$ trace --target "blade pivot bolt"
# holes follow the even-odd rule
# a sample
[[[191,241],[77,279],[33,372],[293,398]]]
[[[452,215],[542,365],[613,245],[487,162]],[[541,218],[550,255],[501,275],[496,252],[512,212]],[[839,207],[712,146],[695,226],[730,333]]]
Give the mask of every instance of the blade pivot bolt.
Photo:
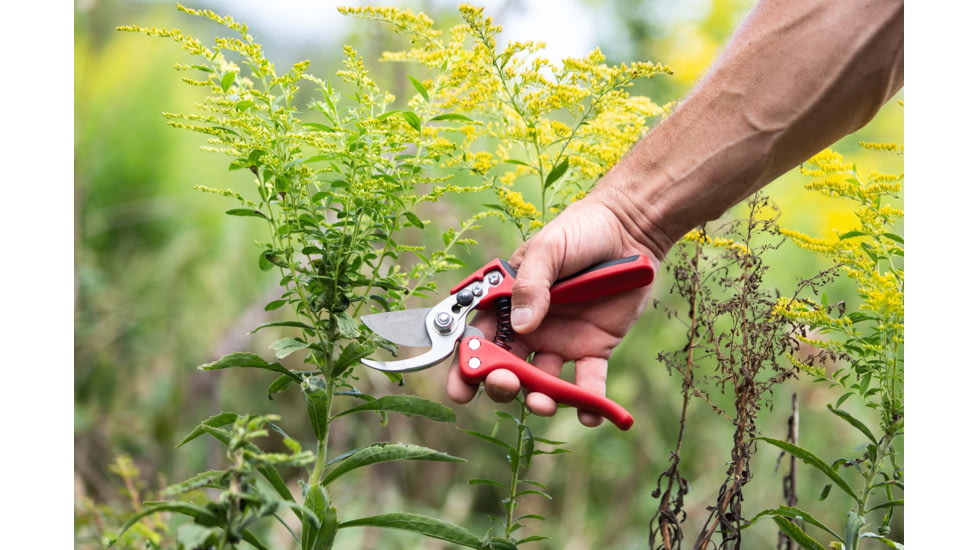
[[[440,333],[445,334],[451,332],[453,325],[453,319],[452,315],[446,312],[440,312],[435,317],[434,322],[436,327]]]
[[[470,358],[468,362],[468,366],[473,369],[477,369],[480,367],[481,363],[480,359],[476,357],[472,357],[474,358]]]
[[[473,292],[469,289],[463,289],[457,293],[456,298],[457,303],[462,306],[467,306],[471,304],[474,300],[474,296]]]

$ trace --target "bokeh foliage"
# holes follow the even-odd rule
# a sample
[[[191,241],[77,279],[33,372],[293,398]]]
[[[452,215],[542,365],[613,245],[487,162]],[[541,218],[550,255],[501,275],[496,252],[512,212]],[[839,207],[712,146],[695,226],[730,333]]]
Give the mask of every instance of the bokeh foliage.
[[[274,336],[245,336],[266,318],[262,308],[276,282],[255,268],[255,225],[227,219],[223,199],[194,191],[197,184],[226,188],[232,178],[223,159],[199,152],[202,139],[167,127],[161,113],[193,102],[196,96],[170,70],[176,56],[158,41],[139,40],[111,31],[115,26],[137,22],[194,29],[167,4],[116,1],[76,5],[75,64],[75,254],[76,258],[75,381],[75,442],[77,533],[88,534],[99,509],[131,507],[126,478],[109,468],[122,455],[132,456],[146,501],[161,487],[219,462],[222,450],[203,444],[172,450],[199,419],[224,409],[302,417],[302,400],[268,403],[265,378],[197,372],[193,367],[231,350],[263,352]],[[540,437],[567,442],[570,453],[535,459],[533,476],[546,483],[554,499],[525,502],[551,519],[539,527],[563,548],[643,548],[655,503],[649,496],[677,434],[681,384],[654,359],[659,351],[681,343],[683,330],[650,309],[613,357],[607,392],[637,416],[632,432],[583,429],[567,410],[533,424]],[[742,0],[716,0],[680,17],[662,17],[675,3],[658,0],[583,3],[601,14],[607,27],[629,29],[599,43],[611,63],[652,60],[668,63],[677,74],[638,83],[631,93],[651,95],[658,101],[680,100],[717,51],[750,3]],[[442,465],[413,465],[360,472],[362,486],[343,497],[366,511],[403,507],[473,526],[498,510],[498,498],[488,488],[466,485],[457,471]],[[823,407],[839,396],[804,379],[787,384],[758,422],[761,433],[781,438],[790,407],[790,392],[799,393],[802,410],[801,438],[806,447],[823,455],[861,443]],[[687,442],[690,524],[710,501],[723,474],[728,427],[704,405],[689,412]],[[844,206],[803,189],[804,176],[792,171],[767,189],[782,210],[781,224],[815,235],[853,225],[853,215]],[[393,417],[383,428],[387,439],[417,441],[467,459],[471,476],[501,464],[491,449],[447,426],[421,426]],[[833,147],[864,170],[899,171],[858,148],[857,141],[903,142],[903,110],[891,104],[867,127]],[[824,260],[786,245],[771,255],[770,283],[785,287],[825,266]],[[755,478],[747,494],[748,516],[779,495],[781,475],[775,471],[776,451],[762,448],[755,460]],[[341,40],[359,46],[366,56],[405,48],[404,39],[352,19]],[[475,267],[493,256],[507,256],[521,237],[489,224],[466,260]],[[388,539],[384,534],[366,530],[338,543],[342,547],[411,548],[439,545],[409,536]],[[477,428],[493,422],[498,405],[484,398],[457,409],[459,426]],[[442,370],[436,369],[408,378],[409,392],[445,403]],[[309,48],[282,62],[310,58],[319,73],[338,68],[341,49]],[[480,206],[475,203],[432,204],[429,216],[455,219]],[[400,64],[384,64],[373,74],[395,90],[407,82]],[[817,473],[801,473],[800,498],[816,501],[823,484]],[[365,383],[378,394],[404,391],[375,373],[364,373]],[[268,27],[257,29],[258,39],[285,55],[288,47]],[[770,525],[750,530],[759,547],[774,545],[774,528]],[[499,24],[521,15],[516,2],[492,13]],[[826,290],[834,300],[856,299],[855,290],[840,284]],[[433,14],[455,11],[452,4],[414,6]],[[668,302],[666,277],[656,283],[655,298]],[[364,433],[337,434],[353,445],[366,443]],[[809,511],[833,507],[832,496]],[[76,544],[83,548],[92,541],[80,537]]]

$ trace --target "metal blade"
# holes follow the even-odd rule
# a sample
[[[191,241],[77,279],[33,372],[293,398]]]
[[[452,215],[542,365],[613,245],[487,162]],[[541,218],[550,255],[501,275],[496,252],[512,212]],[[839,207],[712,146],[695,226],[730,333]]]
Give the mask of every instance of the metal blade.
[[[400,345],[416,347],[430,347],[432,343],[425,325],[425,319],[431,308],[419,308],[367,315],[360,317],[364,324],[374,332],[385,339]]]

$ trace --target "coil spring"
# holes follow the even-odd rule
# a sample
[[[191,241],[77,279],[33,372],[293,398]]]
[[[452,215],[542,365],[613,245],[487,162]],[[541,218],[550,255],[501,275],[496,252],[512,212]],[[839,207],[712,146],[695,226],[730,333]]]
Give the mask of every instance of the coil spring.
[[[493,343],[507,350],[511,350],[510,342],[514,341],[516,333],[511,324],[512,301],[510,297],[503,297],[495,300],[494,303],[497,322],[496,332]]]

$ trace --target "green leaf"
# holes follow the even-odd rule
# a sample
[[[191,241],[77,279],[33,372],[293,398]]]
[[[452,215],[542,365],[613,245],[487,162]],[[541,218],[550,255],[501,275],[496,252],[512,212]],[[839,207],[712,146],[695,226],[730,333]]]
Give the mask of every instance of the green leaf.
[[[144,503],[145,507],[137,513],[129,518],[120,530],[118,536],[120,537],[130,528],[136,523],[144,517],[157,513],[165,512],[181,514],[193,518],[196,523],[206,526],[216,526],[221,525],[222,519],[214,513],[206,508],[192,503],[179,501],[156,501]]]
[[[424,229],[425,226],[421,219],[414,214],[410,212],[404,212],[404,216],[408,222],[410,224],[420,229]]]
[[[900,507],[904,506],[904,499],[897,499],[888,501],[875,506],[869,509],[868,512],[870,512],[881,509],[887,509],[895,507]]]
[[[538,535],[532,535],[527,537],[526,537],[519,540],[514,543],[518,546],[528,542],[532,542],[549,540],[549,538],[544,536]]]
[[[370,346],[356,342],[352,342],[344,347],[341,352],[334,365],[334,374],[339,375],[343,373],[348,368],[360,362],[360,360],[368,356],[372,353],[374,348]]]
[[[224,356],[214,362],[201,365],[197,369],[204,370],[217,370],[229,368],[257,368],[274,372],[293,377],[297,382],[301,382],[301,378],[292,371],[284,367],[278,363],[269,363],[255,354],[239,352],[235,352]]]
[[[456,416],[452,409],[433,401],[411,395],[388,395],[351,408],[334,415],[338,417],[353,413],[367,411],[376,411],[395,412],[409,416],[418,416],[441,422],[455,422]]]
[[[162,490],[161,494],[165,496],[177,495],[198,489],[204,487],[211,487],[218,485],[218,481],[228,473],[221,470],[210,470],[195,475],[185,481],[171,485]]]
[[[278,299],[280,300],[274,300],[265,305],[265,311],[272,311],[278,309],[284,305],[288,303],[287,300]],[[264,326],[270,326],[268,325],[263,325],[251,331],[252,334],[256,332],[261,328],[264,328]]]
[[[501,440],[490,435],[475,431],[465,430],[467,429],[458,428],[462,431],[469,434],[482,439],[499,446],[510,451],[511,452],[515,452],[515,449],[507,443]]]
[[[508,489],[508,487],[498,481],[490,479],[482,478],[476,478],[468,480],[468,484],[473,485],[488,485],[497,487],[503,489]]]
[[[471,122],[474,120],[462,114],[454,113],[444,113],[434,117],[429,120],[433,121],[450,120],[456,121]]]
[[[260,211],[255,209],[243,208],[229,209],[225,213],[232,216],[253,217],[259,217],[264,219],[268,219],[266,215]]]
[[[780,517],[789,519],[800,520],[810,525],[817,527],[821,529],[838,540],[842,540],[841,536],[806,512],[797,508],[783,505],[775,509],[770,509],[762,511],[749,521],[751,524],[755,523],[759,518],[767,516],[774,517]]]
[[[799,527],[788,519],[781,517],[773,517],[774,520],[784,534],[799,544],[801,548],[808,550],[825,550],[827,549],[815,540],[815,539],[808,535]]]
[[[513,541],[500,537],[492,537],[482,546],[487,550],[518,550],[518,546]]]
[[[845,240],[851,238],[863,236],[868,236],[868,233],[863,232],[854,230],[855,231],[850,231],[839,236],[839,240]]]
[[[329,132],[336,130],[335,128],[325,125],[321,123],[309,122],[303,122],[302,125],[306,127],[318,130]],[[304,161],[305,162],[311,162],[315,160],[327,160],[332,157],[328,155],[318,155],[317,157],[313,157]]]
[[[234,422],[238,417],[236,413],[224,412],[210,417],[202,422],[176,446],[178,448],[202,435],[207,432],[202,428],[205,426],[214,427],[218,427],[230,424]]]
[[[308,348],[310,344],[298,338],[292,337],[288,337],[276,341],[269,346],[275,353],[276,358],[282,359],[297,351]]]
[[[431,101],[428,92],[422,83],[409,75],[407,77],[413,86],[424,99],[427,102]]]
[[[430,537],[471,548],[483,548],[482,540],[470,531],[462,527],[439,519],[417,514],[400,512],[360,518],[338,524],[340,529],[349,527],[368,526],[411,531]]]
[[[399,113],[411,127],[420,132],[421,130],[421,120],[419,116],[415,113],[410,111],[400,111]]]
[[[544,185],[544,189],[548,188],[555,182],[562,177],[567,170],[569,165],[568,159],[566,156],[562,161],[555,166],[547,176]]]
[[[223,91],[227,92],[233,83],[238,72],[231,71],[226,73],[222,76],[220,84]]]
[[[808,464],[813,466],[827,476],[838,486],[853,498],[858,500],[856,493],[842,477],[827,464],[809,451],[790,443],[772,438],[762,437],[756,438],[778,447]]]
[[[860,431],[872,442],[874,443],[878,441],[870,429],[864,423],[857,419],[849,413],[840,409],[836,408],[831,405],[827,405],[827,407],[832,413],[841,418]]]
[[[303,516],[302,545],[302,550],[319,550],[323,548],[331,548],[338,528],[336,509],[332,505],[329,497],[324,488],[320,486],[306,487],[305,507],[313,516]]]
[[[307,413],[313,428],[317,440],[323,440],[328,432],[330,399],[326,387],[326,381],[320,376],[311,376],[306,378],[302,382],[301,387],[307,403]]]
[[[315,331],[314,327],[305,323],[297,321],[280,321],[276,322],[265,323],[260,325],[248,333],[253,334],[264,328],[279,327],[301,328],[305,331]],[[265,311],[269,310],[267,305]]]
[[[217,541],[221,531],[217,528],[209,528],[192,523],[187,523],[179,527],[176,534],[178,543],[180,548],[205,548],[213,546],[212,541]]]
[[[858,542],[860,530],[867,524],[866,519],[858,514],[854,510],[850,510],[847,515],[847,520],[845,526],[845,536],[844,543],[846,548],[856,548]]]
[[[322,483],[324,485],[357,468],[383,462],[402,460],[421,460],[447,462],[465,462],[464,459],[425,447],[411,444],[381,442],[358,449],[333,469],[323,478]]]
[[[288,376],[282,375],[270,384],[267,390],[268,399],[272,399],[273,394],[280,393],[286,390],[288,387],[297,382],[296,380]]]
[[[896,234],[890,233],[883,233],[882,235],[887,238],[895,242],[902,244],[904,244],[904,239],[900,236]]]

